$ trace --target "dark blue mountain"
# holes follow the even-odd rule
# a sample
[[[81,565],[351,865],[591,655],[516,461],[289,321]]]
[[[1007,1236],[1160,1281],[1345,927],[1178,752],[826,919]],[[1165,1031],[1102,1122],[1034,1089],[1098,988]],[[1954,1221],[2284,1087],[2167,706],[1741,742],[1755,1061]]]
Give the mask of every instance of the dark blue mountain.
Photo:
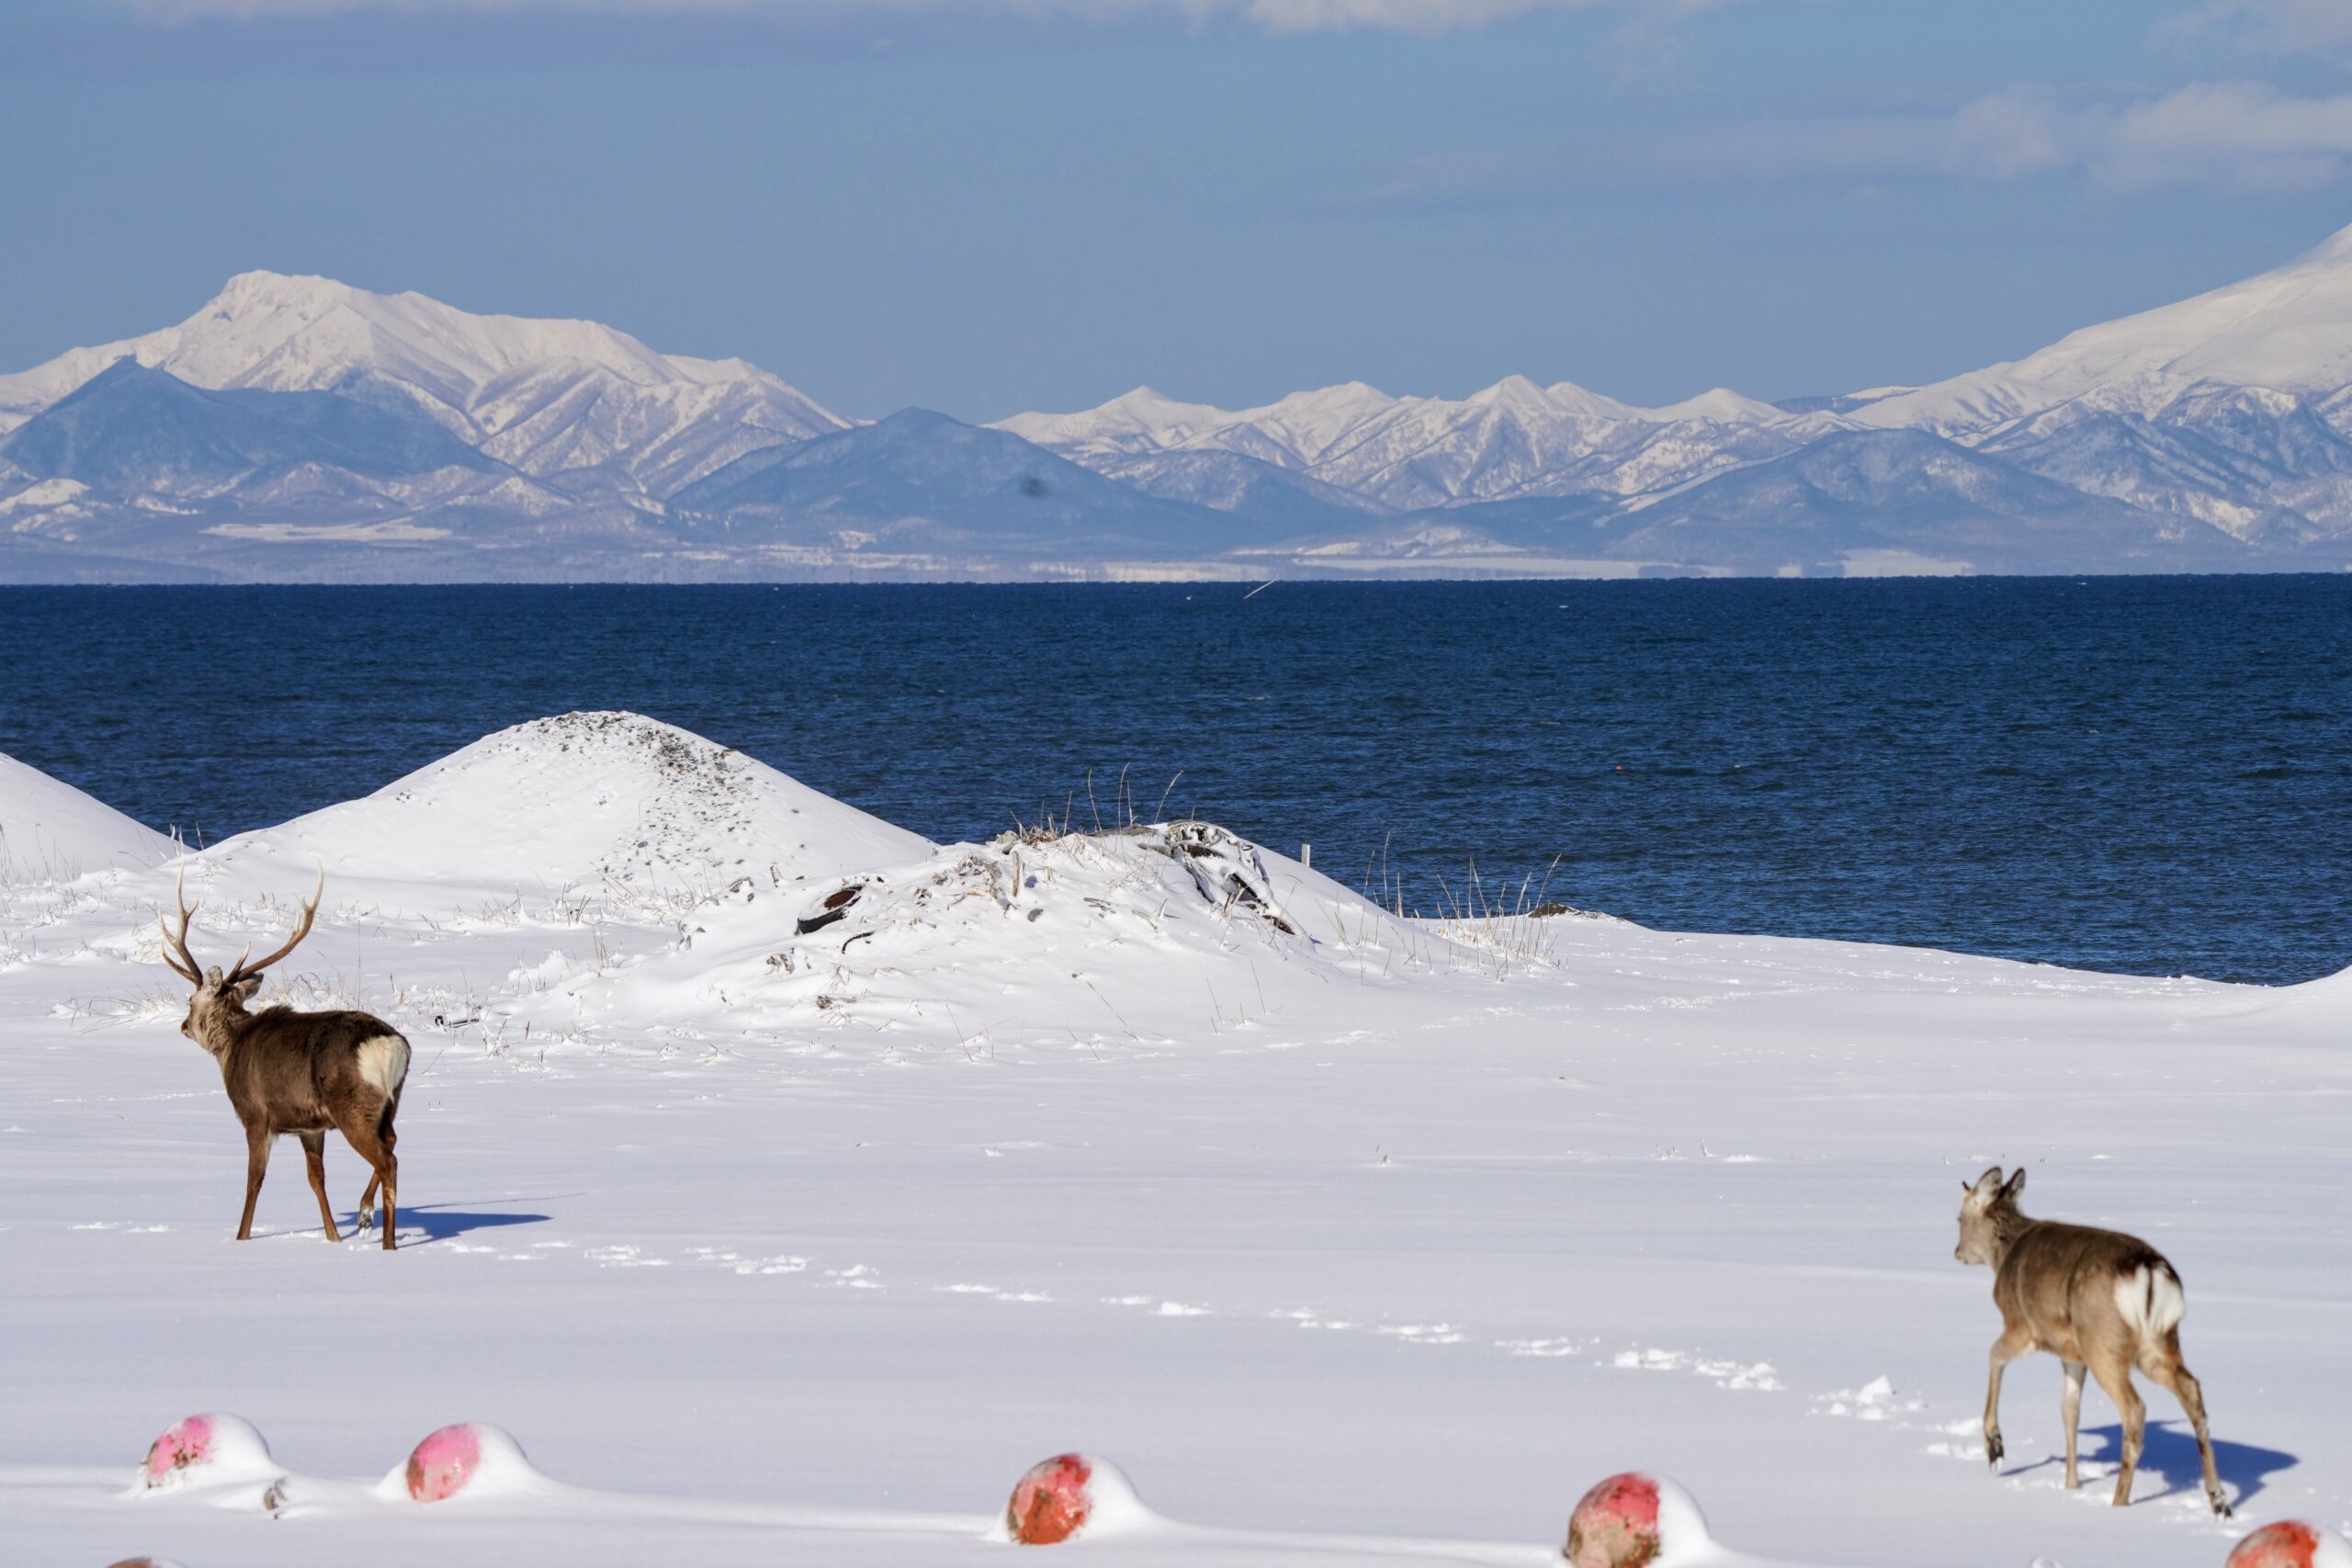
[[[937,412],[910,408],[875,423],[792,445],[747,454],[675,495],[672,510],[709,519],[728,519],[735,534],[763,527],[786,543],[816,545],[854,533],[884,547],[937,550],[974,548],[989,552],[1052,552],[1059,557],[1141,552],[1169,559],[1194,558],[1265,539],[1266,525],[1201,505],[1150,496],[1075,465],[1005,431],[967,425]]]
[[[496,474],[504,467],[461,441],[419,411],[358,401],[327,392],[203,389],[125,357],[1,439],[0,457],[40,479],[71,479],[104,493],[213,493],[309,464],[345,471],[366,480],[396,480],[453,468]]]

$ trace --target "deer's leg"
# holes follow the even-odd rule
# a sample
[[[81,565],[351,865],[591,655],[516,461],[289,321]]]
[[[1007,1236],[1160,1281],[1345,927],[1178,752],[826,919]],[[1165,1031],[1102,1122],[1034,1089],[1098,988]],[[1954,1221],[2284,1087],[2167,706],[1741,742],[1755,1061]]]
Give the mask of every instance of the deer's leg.
[[[327,1240],[339,1243],[341,1239],[327,1194],[323,1166],[324,1135],[322,1132],[304,1132],[298,1134],[305,1154],[308,1177],[319,1204]]]
[[[397,1134],[390,1122],[389,1111],[380,1126],[380,1142],[383,1153],[381,1174],[385,1217],[383,1246],[386,1250],[395,1249],[397,1167],[396,1152]],[[396,1100],[391,1110],[398,1109]]]
[[[250,1238],[251,1224],[268,1161],[273,1134],[264,1128],[249,1127],[247,1131],[248,1153],[248,1171],[246,1193],[237,1237],[241,1241]]]
[[[2065,1462],[2064,1485],[2070,1492],[2078,1486],[2077,1460],[2079,1411],[2086,1370],[2085,1362],[2069,1360],[2064,1363],[2064,1387],[2062,1398],[2062,1423],[2065,1438]]]
[[[2176,1342],[2166,1353],[2143,1362],[2150,1376],[2174,1393],[2190,1421],[2199,1445],[2205,1494],[2216,1515],[2230,1517],[2233,1511],[2220,1483],[2199,1381],[2189,1371],[2180,1359]]]
[[[375,1201],[381,1180],[381,1172],[371,1168],[371,1175],[359,1204],[358,1224],[363,1229],[373,1223]],[[389,1154],[396,1145],[397,1136],[390,1119],[398,1111],[398,1100],[395,1096],[387,1111],[379,1117],[379,1131],[385,1152]]]
[[[377,1176],[371,1190],[379,1183],[384,1202],[383,1249],[396,1250],[396,1212],[397,1162],[390,1147],[395,1140],[389,1126],[381,1129],[355,1118],[341,1128],[347,1142],[372,1167]]]
[[[1988,1388],[1983,1427],[1988,1465],[1997,1467],[2005,1454],[1998,1421],[1998,1407],[2005,1369],[2009,1362],[2030,1352],[2032,1348],[2031,1334],[2021,1325],[2013,1325],[2006,1328],[1990,1350]]]
[[[2092,1373],[2120,1415],[2122,1435],[2120,1462],[2112,1505],[2119,1507],[2129,1506],[2132,1484],[2143,1447],[2145,1407],[2132,1382],[2129,1359],[2104,1357],[2091,1363]]]

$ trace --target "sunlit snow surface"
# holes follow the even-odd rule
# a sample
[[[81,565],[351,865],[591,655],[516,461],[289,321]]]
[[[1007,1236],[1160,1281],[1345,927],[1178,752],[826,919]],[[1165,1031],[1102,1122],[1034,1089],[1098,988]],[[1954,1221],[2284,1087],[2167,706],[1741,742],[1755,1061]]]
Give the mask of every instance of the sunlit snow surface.
[[[1,766],[0,813],[74,822],[85,875],[13,866],[0,896],[0,1530],[10,1562],[232,1563],[945,1563],[1002,1551],[1013,1486],[1039,1461],[1077,1452],[1133,1481],[1110,1529],[1059,1548],[1124,1563],[1555,1562],[1577,1499],[1619,1472],[1671,1475],[1705,1511],[1698,1562],[2219,1567],[2235,1535],[2289,1516],[2341,1530],[2351,1514],[2352,1240],[2341,1217],[2352,976],[2282,990],[2109,977],[1915,950],[1657,932],[1602,918],[1403,919],[1280,854],[1193,829],[932,846],[696,738],[627,716],[572,716],[495,736],[368,799],[221,844],[186,863],[202,959],[276,935],[322,863],[329,885],[317,931],[274,976],[269,998],[380,1012],[416,1047],[401,1114],[401,1250],[323,1244],[296,1148],[279,1148],[250,1244],[233,1243],[243,1143],[210,1063],[177,1032],[184,993],[159,962],[154,917],[177,868],[137,826]],[[2237,1521],[2202,1512],[2191,1441],[2160,1391],[2133,1508],[2105,1506],[2116,1419],[2095,1392],[2085,1404],[2085,1490],[2060,1491],[2056,1363],[2030,1359],[2008,1377],[2004,1472],[1987,1476],[1976,1427],[1996,1314],[1986,1275],[1951,1261],[1959,1183],[1994,1162],[2032,1168],[2031,1211],[2135,1230],[2169,1254],[2188,1284],[2186,1354],[2205,1385]],[[235,1472],[144,1487],[150,1446],[198,1411]],[[429,1504],[405,1480],[428,1434],[474,1432],[470,1468],[431,1449],[417,1473],[466,1478]],[[363,1172],[335,1142],[330,1187],[349,1206]]]

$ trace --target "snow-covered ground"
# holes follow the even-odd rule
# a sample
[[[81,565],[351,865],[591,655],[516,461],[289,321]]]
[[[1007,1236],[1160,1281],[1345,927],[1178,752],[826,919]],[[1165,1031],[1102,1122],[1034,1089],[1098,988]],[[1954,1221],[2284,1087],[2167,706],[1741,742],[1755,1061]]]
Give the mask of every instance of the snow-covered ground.
[[[949,1563],[1000,1551],[1006,1495],[1033,1462],[1078,1450],[1124,1469],[1140,1499],[1064,1549],[1129,1564],[1555,1561],[1570,1506],[1606,1474],[1647,1466],[1687,1484],[1725,1549],[1780,1562],[1947,1568],[2219,1566],[2233,1536],[2280,1517],[2352,1523],[2352,1224],[2344,1217],[2352,974],[2287,990],[2105,976],[1917,950],[1654,931],[1606,918],[1400,918],[1286,857],[1197,828],[933,847],[741,756],[648,720],[574,715],[496,735],[372,796],[186,858],[199,958],[275,942],[322,863],[324,912],[264,997],[379,1011],[415,1045],[401,1125],[401,1250],[323,1243],[296,1148],[280,1147],[250,1244],[233,1243],[242,1140],[210,1062],[177,1032],[185,990],[160,961],[154,915],[182,864],[171,842],[24,768],[0,767],[0,1537],[7,1562],[102,1564],[146,1551],[187,1565]],[[2044,1356],[2011,1370],[2002,1473],[1987,1475],[1976,1427],[1996,1313],[1986,1273],[1952,1261],[1960,1184],[1994,1162],[2031,1168],[2030,1211],[2136,1230],[2170,1255],[2188,1286],[2185,1348],[2206,1390],[2235,1521],[2204,1512],[2188,1430],[2160,1391],[2133,1508],[2106,1506],[2116,1418],[2095,1391],[2085,1404],[2085,1490],[2059,1489],[2058,1366]],[[199,1411],[252,1422],[267,1452],[221,1423],[220,1485],[134,1486],[151,1439]],[[461,1421],[493,1423],[478,1487],[419,1506],[398,1480],[419,1438]],[[364,1172],[335,1141],[328,1178],[347,1214]]]

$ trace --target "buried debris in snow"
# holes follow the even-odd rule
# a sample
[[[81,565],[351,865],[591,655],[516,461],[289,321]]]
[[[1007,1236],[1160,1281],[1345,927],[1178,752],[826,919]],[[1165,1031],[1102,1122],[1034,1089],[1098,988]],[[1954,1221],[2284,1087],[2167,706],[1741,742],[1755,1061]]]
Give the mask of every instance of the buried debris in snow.
[[[1670,1568],[1705,1556],[1712,1543],[1702,1516],[1689,1492],[1669,1479],[1641,1472],[1623,1472],[1607,1478],[1591,1487],[1577,1504],[1570,1517],[1563,1556],[1569,1568]]]
[[[1169,824],[1162,829],[1167,851],[1183,864],[1204,897],[1222,908],[1240,906],[1257,910],[1277,930],[1285,934],[1296,934],[1273,895],[1264,863],[1256,846],[1216,824],[1189,820]]]
[[[860,885],[853,884],[829,893],[799,916],[796,923],[796,935],[806,935],[845,919],[851,905],[854,903],[860,892]]]
[[[1018,1480],[1006,1506],[1001,1527],[1006,1540],[1027,1545],[1054,1544],[1082,1538],[1090,1539],[1132,1528],[1150,1518],[1126,1476],[1117,1466],[1091,1454],[1063,1453],[1033,1466]]]
[[[2226,1560],[2225,1568],[2352,1568],[2352,1547],[2340,1537],[2302,1521],[2282,1520],[2262,1527],[2241,1540]]]

